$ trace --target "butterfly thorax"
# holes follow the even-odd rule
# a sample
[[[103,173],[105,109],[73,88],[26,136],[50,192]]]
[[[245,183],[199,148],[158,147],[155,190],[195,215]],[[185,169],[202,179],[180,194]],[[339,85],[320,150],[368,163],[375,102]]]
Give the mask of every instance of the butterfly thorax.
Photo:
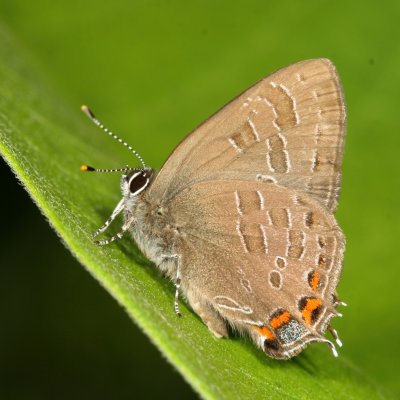
[[[132,220],[130,227],[130,231],[133,238],[141,251],[165,273],[172,278],[176,273],[176,264],[173,258],[171,257],[174,253],[174,244],[179,233],[166,208],[159,202],[155,202],[149,197],[147,187],[143,192],[133,197],[125,196],[125,222]]]

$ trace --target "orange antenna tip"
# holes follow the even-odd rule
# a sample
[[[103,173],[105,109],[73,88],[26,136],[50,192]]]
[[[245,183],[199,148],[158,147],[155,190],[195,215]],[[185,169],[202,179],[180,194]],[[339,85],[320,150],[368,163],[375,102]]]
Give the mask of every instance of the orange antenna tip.
[[[81,165],[80,169],[82,170],[80,171],[95,171],[95,168],[92,167],[88,165]]]
[[[82,104],[81,109],[89,118],[94,119],[95,117],[94,115],[87,105],[83,105]]]

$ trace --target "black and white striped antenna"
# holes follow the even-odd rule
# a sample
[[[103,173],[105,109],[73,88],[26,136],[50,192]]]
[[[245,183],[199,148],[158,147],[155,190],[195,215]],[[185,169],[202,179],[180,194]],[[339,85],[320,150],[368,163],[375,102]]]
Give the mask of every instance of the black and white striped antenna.
[[[81,109],[97,126],[114,139],[122,144],[129,149],[131,153],[133,153],[140,162],[145,170],[146,165],[142,157],[125,141],[116,135],[102,124],[96,117],[90,109],[85,105],[81,105]],[[106,172],[127,172],[138,168],[130,168],[130,167],[114,169],[99,169],[86,165],[82,165],[81,168],[82,171]]]

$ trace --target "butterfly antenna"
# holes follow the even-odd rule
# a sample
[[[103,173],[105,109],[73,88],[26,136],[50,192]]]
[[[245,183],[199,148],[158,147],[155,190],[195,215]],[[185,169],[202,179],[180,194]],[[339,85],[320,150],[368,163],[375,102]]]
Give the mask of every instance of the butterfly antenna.
[[[130,150],[137,158],[140,162],[145,169],[146,165],[142,158],[127,142],[123,140],[112,132],[101,123],[96,117],[93,113],[86,105],[81,105],[81,109],[96,125],[110,136],[122,144]],[[89,169],[82,169],[85,165],[80,168],[85,171],[108,172],[115,172],[127,169],[109,170],[98,170],[94,168],[90,169],[93,167],[86,166]]]
[[[103,173],[118,172],[128,172],[133,170],[137,170],[137,168],[128,167],[112,169],[100,169],[84,164],[85,165],[81,165],[80,170],[86,172],[99,172]]]

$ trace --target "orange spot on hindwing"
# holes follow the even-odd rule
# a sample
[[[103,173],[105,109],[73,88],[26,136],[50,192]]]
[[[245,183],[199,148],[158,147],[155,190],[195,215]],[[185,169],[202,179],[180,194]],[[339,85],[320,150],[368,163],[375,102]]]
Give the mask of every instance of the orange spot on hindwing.
[[[276,337],[272,332],[270,329],[265,326],[253,326],[252,328],[258,332],[264,339],[263,345],[267,348],[274,350],[278,350],[279,346],[279,344]]]
[[[270,319],[270,324],[273,329],[277,329],[279,328],[283,325],[287,323],[288,323],[291,318],[291,316],[289,312],[285,311],[281,312],[283,311],[279,312]]]
[[[321,280],[321,276],[319,272],[315,271],[311,271],[308,275],[308,281],[309,285],[311,288],[315,293],[317,292],[320,285]]]
[[[299,304],[299,308],[302,314],[302,316],[305,322],[310,325],[316,321],[322,310],[322,302],[320,299],[312,297],[304,297],[300,300]]]
[[[276,338],[272,331],[265,326],[260,326],[262,327],[256,326],[252,327],[262,336],[270,340],[275,340]]]

